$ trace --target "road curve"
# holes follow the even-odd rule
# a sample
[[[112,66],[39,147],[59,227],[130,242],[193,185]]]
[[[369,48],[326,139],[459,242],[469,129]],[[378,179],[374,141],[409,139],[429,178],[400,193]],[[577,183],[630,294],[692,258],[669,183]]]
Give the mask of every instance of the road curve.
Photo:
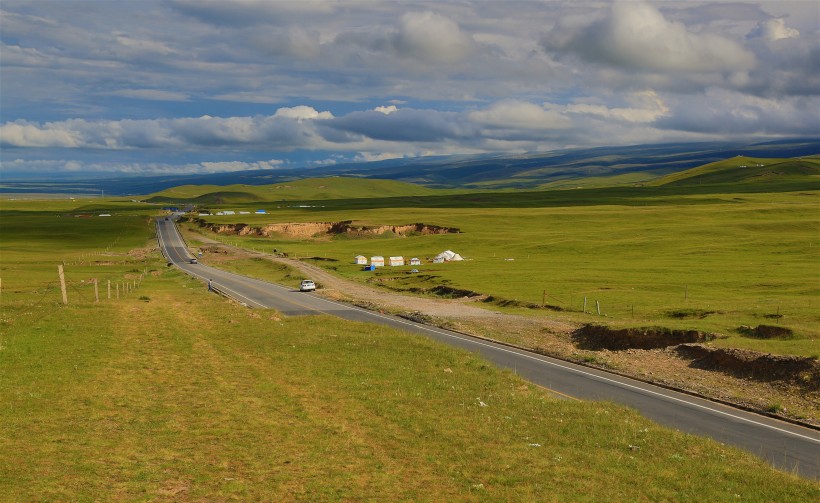
[[[173,220],[157,219],[157,234],[160,248],[167,259],[185,272],[206,282],[210,280],[216,289],[251,308],[273,308],[286,315],[328,314],[355,321],[378,323],[424,335],[441,342],[477,353],[497,365],[513,370],[523,378],[561,394],[581,399],[610,401],[632,407],[654,421],[686,432],[709,437],[750,451],[779,468],[812,479],[820,479],[820,431],[788,423],[638,381],[515,348],[347,305],[278,285],[231,273],[201,264],[190,264],[191,257]]]

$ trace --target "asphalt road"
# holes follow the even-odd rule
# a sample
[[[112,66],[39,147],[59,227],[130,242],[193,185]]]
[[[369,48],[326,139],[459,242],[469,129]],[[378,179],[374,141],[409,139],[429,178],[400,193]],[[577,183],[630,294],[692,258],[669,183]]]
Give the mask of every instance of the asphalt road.
[[[206,283],[211,280],[214,288],[251,308],[273,308],[286,315],[304,315],[322,313],[356,321],[378,323],[421,334],[436,340],[477,353],[499,366],[514,370],[519,376],[563,396],[580,399],[609,401],[629,406],[658,423],[742,448],[755,454],[779,468],[813,479],[820,479],[820,431],[796,425],[601,371],[457,333],[362,309],[325,299],[316,295],[227,272],[201,264],[190,264],[191,257],[173,221],[161,219],[157,221],[158,240],[166,258],[182,270]]]

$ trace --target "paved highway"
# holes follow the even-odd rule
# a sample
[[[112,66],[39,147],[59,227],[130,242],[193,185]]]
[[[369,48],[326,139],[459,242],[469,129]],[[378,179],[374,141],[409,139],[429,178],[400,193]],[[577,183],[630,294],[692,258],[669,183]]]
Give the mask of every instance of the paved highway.
[[[581,399],[612,401],[635,408],[648,418],[683,431],[704,436],[751,451],[781,469],[798,473],[807,478],[820,479],[820,431],[795,425],[601,371],[456,333],[365,310],[278,285],[227,272],[201,264],[190,264],[191,258],[173,220],[158,219],[157,224],[158,241],[166,258],[187,273],[206,282],[211,279],[216,289],[251,308],[273,308],[286,315],[299,315],[324,313],[350,320],[383,324],[428,336],[433,339],[480,354],[497,365],[514,370],[521,377],[560,394]]]

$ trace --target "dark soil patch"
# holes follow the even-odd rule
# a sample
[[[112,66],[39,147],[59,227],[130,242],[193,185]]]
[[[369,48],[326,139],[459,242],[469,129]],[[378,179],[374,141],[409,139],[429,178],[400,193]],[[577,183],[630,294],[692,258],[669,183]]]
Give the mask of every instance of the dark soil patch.
[[[754,328],[746,326],[742,326],[737,329],[738,332],[747,337],[763,339],[770,339],[774,338],[787,339],[793,338],[794,334],[792,330],[786,327],[766,325],[760,325]]]
[[[716,314],[716,311],[710,311],[699,309],[678,309],[674,310],[666,311],[666,316],[671,318],[680,319],[703,319],[712,314]]]
[[[543,305],[515,300],[513,299],[505,299],[493,296],[488,296],[482,300],[482,302],[494,304],[503,307],[518,307],[530,309],[546,309],[554,311],[563,311],[563,307],[547,304]]]
[[[434,294],[438,296],[449,298],[460,298],[467,297],[469,298],[481,296],[481,294],[470,290],[454,288],[442,285],[438,285],[428,290],[429,292]]]
[[[660,327],[638,328],[612,329],[604,325],[588,324],[573,332],[572,337],[577,347],[581,349],[594,350],[657,349],[685,343],[702,342],[715,339],[716,335],[692,330],[674,330]]]
[[[794,383],[807,390],[820,390],[820,361],[814,358],[806,357],[774,355],[747,350],[728,348],[712,348],[699,344],[682,344],[676,350],[682,356],[693,359],[690,367],[722,372],[740,378],[749,378],[761,381],[786,381]]]

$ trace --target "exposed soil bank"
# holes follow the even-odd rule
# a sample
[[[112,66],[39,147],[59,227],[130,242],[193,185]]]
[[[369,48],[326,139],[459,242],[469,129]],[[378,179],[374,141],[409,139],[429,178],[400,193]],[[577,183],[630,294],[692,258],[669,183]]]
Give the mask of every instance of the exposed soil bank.
[[[678,353],[685,357],[694,359],[691,366],[695,368],[718,371],[740,378],[750,378],[761,381],[787,381],[809,390],[820,390],[820,361],[813,358],[806,357],[774,355],[747,350],[728,348],[713,348],[698,344],[683,344],[676,348]]]
[[[648,328],[636,328],[612,329],[604,325],[588,324],[573,332],[573,338],[577,346],[582,349],[595,350],[605,349],[612,350],[637,349],[657,349],[684,343],[703,342],[715,339],[716,335],[692,330],[674,330],[656,327]]]
[[[754,338],[767,339],[777,338],[786,339],[790,338],[794,335],[791,329],[784,327],[768,325],[760,325],[756,327],[740,326],[737,331],[745,336]]]
[[[266,237],[274,235],[290,238],[304,239],[321,235],[347,235],[351,237],[362,237],[377,236],[392,232],[396,236],[445,234],[452,233],[460,233],[460,229],[418,223],[404,225],[362,226],[353,225],[352,221],[328,222],[280,223],[266,225],[258,227],[240,223],[236,224],[219,224],[206,221],[202,219],[193,219],[194,223],[215,233],[221,234],[248,235]]]

